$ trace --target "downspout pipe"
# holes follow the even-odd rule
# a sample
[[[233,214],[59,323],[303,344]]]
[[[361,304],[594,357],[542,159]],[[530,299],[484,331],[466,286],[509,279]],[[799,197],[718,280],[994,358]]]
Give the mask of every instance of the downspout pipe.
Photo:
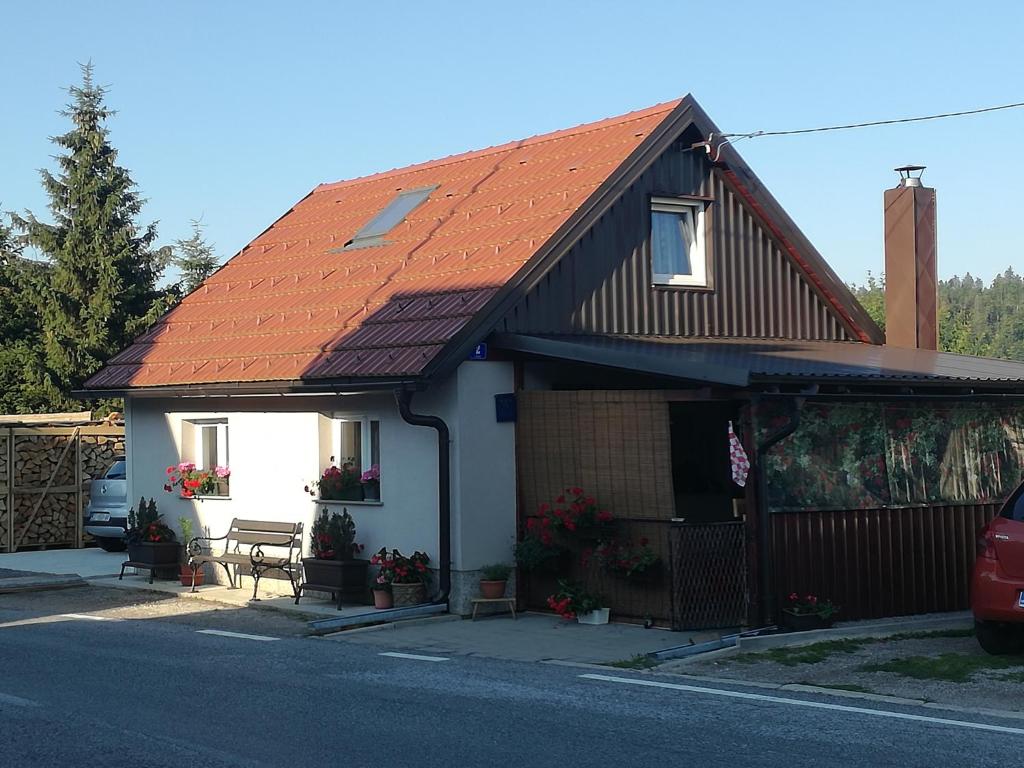
[[[758,549],[759,583],[761,598],[761,617],[763,625],[771,623],[776,614],[775,598],[770,551],[770,531],[771,517],[769,509],[767,477],[764,464],[768,451],[773,447],[791,435],[799,428],[804,397],[795,397],[793,401],[793,410],[789,422],[766,436],[765,440],[756,446],[756,465],[758,494]],[[752,398],[755,408],[761,401],[761,397],[757,393]]]
[[[440,584],[435,603],[447,603],[451,587],[451,485],[450,430],[445,421],[437,416],[414,413],[411,408],[413,391],[405,389],[395,389],[395,395],[400,415],[406,423],[411,425],[432,428],[437,431],[438,441],[438,510],[439,576]]]

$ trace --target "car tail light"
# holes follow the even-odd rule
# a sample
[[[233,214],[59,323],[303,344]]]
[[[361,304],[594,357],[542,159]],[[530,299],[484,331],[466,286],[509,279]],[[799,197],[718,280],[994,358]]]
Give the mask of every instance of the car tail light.
[[[993,533],[986,527],[981,529],[977,542],[978,551],[977,554],[979,558],[991,560],[998,560],[997,552],[995,546],[995,538]]]

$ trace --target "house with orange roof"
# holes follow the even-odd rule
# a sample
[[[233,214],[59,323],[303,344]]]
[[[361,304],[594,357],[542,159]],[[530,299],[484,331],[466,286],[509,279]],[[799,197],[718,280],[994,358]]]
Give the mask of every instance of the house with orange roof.
[[[618,117],[358,179],[317,186],[86,383],[87,396],[124,396],[130,496],[160,496],[168,465],[229,466],[231,475],[208,494],[162,496],[166,516],[190,515],[216,535],[238,518],[310,523],[323,506],[349,511],[365,548],[428,552],[435,570],[433,597],[466,614],[483,565],[512,561],[514,547],[536,530],[568,488],[580,488],[615,519],[614,535],[566,537],[562,570],[520,572],[515,582],[520,604],[543,609],[558,576],[588,578],[584,565],[603,554],[606,567],[595,586],[619,618],[683,628],[767,623],[777,620],[789,591],[815,592],[842,604],[848,618],[964,608],[974,527],[993,511],[1024,465],[1005,405],[1024,393],[1024,365],[936,352],[934,194],[911,172],[886,204],[887,250],[891,244],[889,340],[691,96]],[[310,499],[303,488],[334,463],[368,479],[339,500]],[[981,483],[963,458],[985,455],[999,465],[1000,481]],[[934,462],[915,462],[917,423],[935,431]],[[610,562],[639,554],[656,565],[641,579]],[[983,421],[991,438],[985,447],[970,442]]]

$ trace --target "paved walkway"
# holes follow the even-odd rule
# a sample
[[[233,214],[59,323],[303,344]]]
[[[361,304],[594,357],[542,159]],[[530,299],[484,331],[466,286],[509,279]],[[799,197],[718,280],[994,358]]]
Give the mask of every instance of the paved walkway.
[[[333,640],[436,655],[466,655],[524,661],[564,661],[586,663],[600,663],[631,660],[639,655],[689,642],[691,638],[696,642],[718,638],[718,632],[690,633],[654,629],[646,630],[637,625],[615,624],[588,626],[541,614],[520,614],[516,620],[506,616],[494,617],[473,621],[449,617],[397,623],[378,628],[345,632],[328,637]]]

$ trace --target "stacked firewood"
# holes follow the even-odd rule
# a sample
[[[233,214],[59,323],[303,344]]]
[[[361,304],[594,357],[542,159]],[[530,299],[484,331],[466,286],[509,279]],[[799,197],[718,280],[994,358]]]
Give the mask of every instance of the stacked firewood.
[[[102,476],[117,457],[125,455],[124,435],[82,435],[81,439],[82,471],[83,482]]]
[[[23,530],[27,529],[21,539],[20,547],[26,547],[54,544],[74,544],[76,536],[76,493],[49,493],[40,501],[40,493],[19,495],[15,497],[15,538],[21,536]],[[30,517],[39,504],[36,516]]]
[[[75,452],[71,435],[17,435],[14,439],[14,484],[16,488],[42,488],[49,484],[53,487],[73,486],[75,482]]]

